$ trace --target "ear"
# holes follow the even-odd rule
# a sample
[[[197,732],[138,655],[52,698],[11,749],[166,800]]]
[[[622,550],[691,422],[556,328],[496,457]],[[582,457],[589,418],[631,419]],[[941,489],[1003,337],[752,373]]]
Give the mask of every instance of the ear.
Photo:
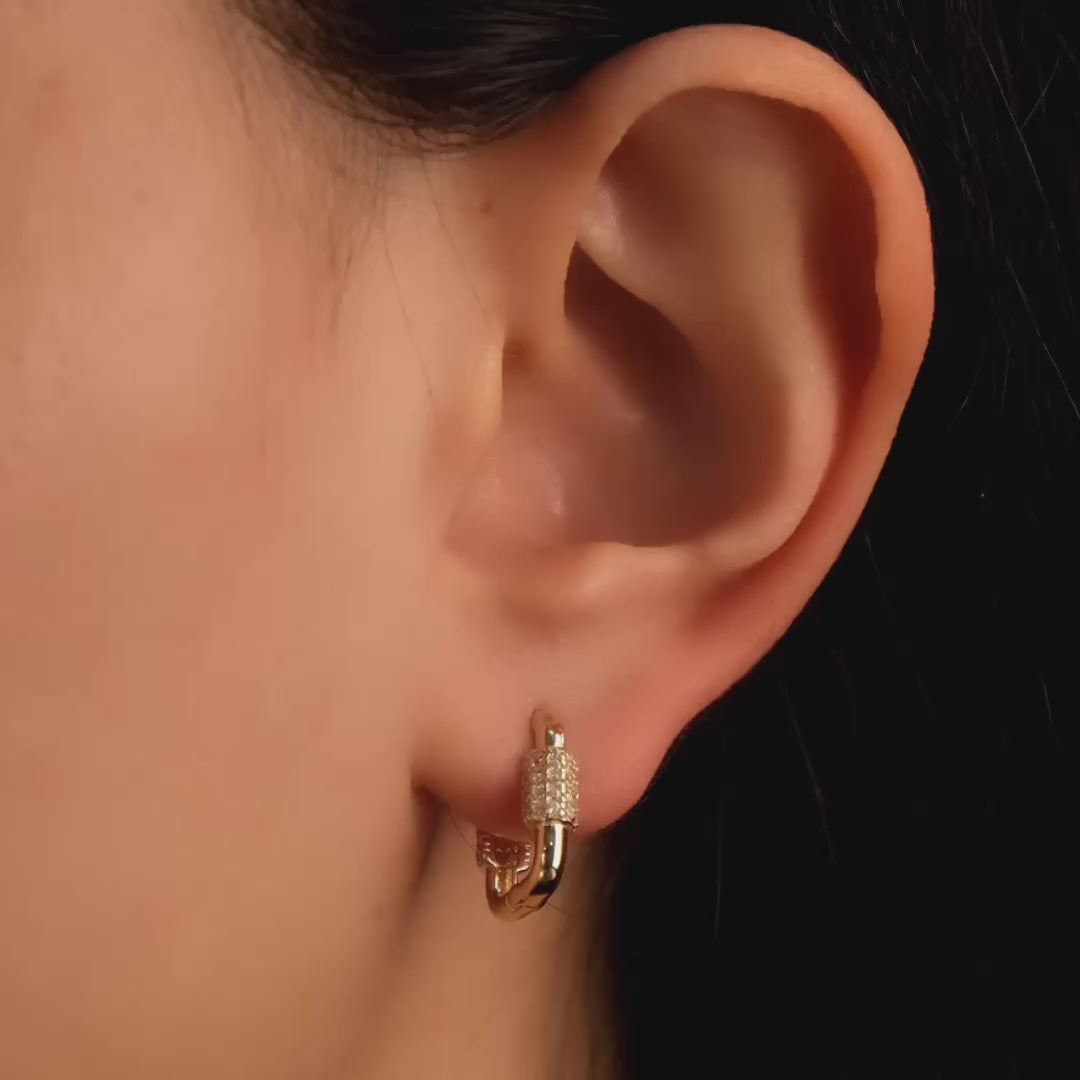
[[[912,159],[893,126],[859,83],[825,55],[787,36],[748,27],[694,28],[647,42],[609,62],[524,133],[471,158],[467,188],[482,207],[490,312],[501,328],[502,362],[477,387],[476,467],[461,483],[447,538],[446,621],[432,664],[418,756],[419,781],[483,828],[514,832],[518,757],[527,745],[529,714],[542,701],[561,719],[580,762],[583,829],[603,828],[637,801],[679,729],[751,667],[785,630],[825,575],[858,519],[888,450],[928,339],[933,297],[931,238],[924,196]]]

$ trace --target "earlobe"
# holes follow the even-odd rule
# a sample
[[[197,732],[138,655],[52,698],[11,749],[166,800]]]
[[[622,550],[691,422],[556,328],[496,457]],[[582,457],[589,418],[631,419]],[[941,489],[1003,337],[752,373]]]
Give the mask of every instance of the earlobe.
[[[501,373],[502,410],[478,469],[462,489],[449,536],[449,552],[501,622],[496,645],[488,624],[480,651],[503,674],[489,734],[542,697],[560,709],[590,783],[582,791],[584,827],[603,825],[635,802],[679,728],[768,649],[817,587],[856,521],[884,459],[925,346],[932,310],[932,262],[925,202],[914,166],[894,128],[863,89],[832,61],[802,43],[770,32],[734,27],[695,29],[658,39],[612,61],[527,134],[493,155],[505,200],[521,199],[511,235],[525,255],[514,260],[502,314],[513,350]],[[497,830],[510,800],[505,788],[466,802]]]

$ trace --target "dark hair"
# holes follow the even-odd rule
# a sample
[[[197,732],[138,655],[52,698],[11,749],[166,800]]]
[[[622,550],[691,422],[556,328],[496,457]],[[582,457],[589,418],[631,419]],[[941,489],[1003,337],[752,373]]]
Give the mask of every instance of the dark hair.
[[[928,191],[936,241],[938,315],[929,353],[885,471],[855,535],[803,616],[755,672],[690,727],[642,803],[612,831],[610,890],[613,978],[628,1076],[1017,1077],[1059,1075],[1077,1018],[1055,989],[1076,979],[1071,929],[1078,916],[1077,743],[1080,588],[1080,337],[1076,305],[1080,266],[1080,45],[1067,3],[876,0],[251,0],[263,22],[348,108],[431,135],[480,141],[515,130],[601,60],[652,34],[702,22],[752,22],[795,34],[834,55],[860,78],[892,117],[917,158]]]

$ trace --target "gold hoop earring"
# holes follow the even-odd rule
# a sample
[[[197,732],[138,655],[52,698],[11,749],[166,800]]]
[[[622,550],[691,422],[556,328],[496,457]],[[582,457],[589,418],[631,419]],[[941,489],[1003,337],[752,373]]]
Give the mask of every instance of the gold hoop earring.
[[[533,748],[525,754],[522,763],[522,815],[525,826],[533,830],[533,842],[514,840],[477,830],[477,866],[484,870],[488,903],[493,915],[506,920],[517,920],[543,907],[560,884],[567,857],[569,834],[578,824],[578,766],[573,754],[566,749],[564,729],[545,710],[537,709],[531,719]]]

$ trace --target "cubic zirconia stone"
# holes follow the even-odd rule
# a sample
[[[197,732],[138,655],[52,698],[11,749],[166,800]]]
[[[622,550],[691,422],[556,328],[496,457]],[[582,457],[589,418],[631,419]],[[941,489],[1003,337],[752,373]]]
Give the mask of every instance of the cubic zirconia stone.
[[[550,747],[545,749],[529,751],[524,760],[522,780],[523,816],[527,824],[534,825],[550,822],[563,822],[572,826],[577,825],[579,794],[577,763],[572,753],[561,747]]]

